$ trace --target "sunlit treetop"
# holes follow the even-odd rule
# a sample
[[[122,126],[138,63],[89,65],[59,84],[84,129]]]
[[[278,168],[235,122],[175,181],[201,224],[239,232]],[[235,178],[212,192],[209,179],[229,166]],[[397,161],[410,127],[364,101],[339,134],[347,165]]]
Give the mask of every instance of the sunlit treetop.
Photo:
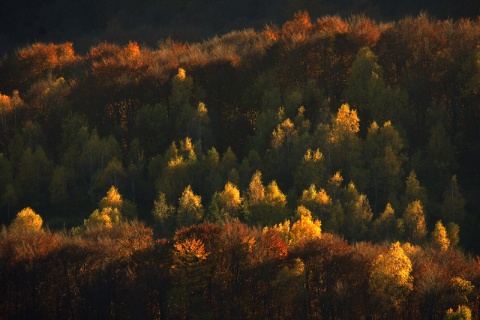
[[[43,221],[40,215],[34,212],[34,210],[29,207],[22,209],[18,214],[11,224],[9,228],[22,231],[40,231],[42,227]]]

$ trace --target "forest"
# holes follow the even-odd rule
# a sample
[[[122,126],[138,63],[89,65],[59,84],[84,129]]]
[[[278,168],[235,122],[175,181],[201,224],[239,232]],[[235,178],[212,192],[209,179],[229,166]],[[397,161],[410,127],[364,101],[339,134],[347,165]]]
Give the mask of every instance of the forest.
[[[155,48],[132,41],[122,44],[102,42],[79,54],[73,42],[36,42],[4,55],[0,62],[0,224],[0,319],[388,319],[480,319],[480,182],[480,19],[469,18],[440,20],[423,13],[384,23],[362,15],[311,17],[307,11],[298,11],[291,20],[257,29],[241,29],[200,41],[182,41],[167,38]]]

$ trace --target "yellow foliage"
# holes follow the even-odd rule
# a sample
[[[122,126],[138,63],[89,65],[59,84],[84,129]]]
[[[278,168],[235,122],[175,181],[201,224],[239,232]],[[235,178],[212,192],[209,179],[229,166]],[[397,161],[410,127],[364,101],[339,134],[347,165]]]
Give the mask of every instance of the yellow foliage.
[[[179,67],[178,72],[176,76],[178,79],[182,80],[186,79],[186,70],[182,68],[180,68]]]
[[[449,247],[450,245],[450,241],[448,237],[446,229],[440,220],[435,224],[435,225],[434,229],[432,233],[432,241],[434,245],[442,251],[446,251]]]
[[[307,162],[313,162],[315,163],[323,159],[323,155],[318,148],[314,153],[311,149],[308,149],[305,154],[304,157],[304,161]]]
[[[248,199],[250,204],[253,205],[259,204],[265,197],[265,188],[262,181],[262,175],[260,171],[256,171],[252,177],[247,193],[248,195]]]
[[[89,218],[84,220],[84,226],[88,228],[97,227],[102,227],[111,228],[113,225],[112,221],[109,215],[104,213],[104,212],[97,209],[89,216]]]
[[[118,190],[115,186],[111,186],[106,196],[102,198],[99,204],[100,209],[103,209],[109,207],[114,208],[121,209],[123,202],[122,198]]]
[[[304,239],[313,239],[321,237],[321,224],[320,220],[313,220],[311,215],[311,211],[302,206],[297,207],[297,215],[300,215],[300,219],[293,224],[290,233],[290,241],[289,245],[293,245]]]
[[[223,191],[219,194],[220,201],[222,205],[229,213],[234,213],[230,211],[234,211],[238,209],[242,201],[242,198],[241,198],[239,189],[233,184],[229,182],[225,185],[225,186]]]
[[[392,244],[387,253],[381,254],[375,259],[371,274],[369,278],[369,290],[373,296],[379,299],[385,309],[395,308],[399,310],[404,302],[408,293],[413,290],[412,263],[403,250],[399,242]]]
[[[205,103],[201,102],[200,101],[197,109],[197,112],[200,117],[204,117],[207,116],[208,112],[208,108],[207,110]]]
[[[118,224],[121,220],[121,214],[118,208],[106,207],[101,210],[96,209],[88,218],[89,219],[84,220],[84,226],[88,228],[95,227],[100,227],[111,228],[114,224]]]
[[[339,188],[341,185],[343,181],[343,178],[340,172],[341,171],[338,171],[329,179],[328,184],[336,188]]]
[[[265,202],[270,205],[279,208],[283,208],[285,207],[287,203],[286,196],[282,193],[277,184],[275,180],[268,185],[266,190],[265,193]]]
[[[40,215],[36,214],[34,210],[28,207],[18,212],[17,216],[9,227],[17,230],[28,231],[40,231],[43,223],[43,221]]]
[[[357,114],[356,110],[351,110],[349,104],[343,104],[339,109],[333,123],[331,137],[331,141],[335,142],[339,141],[348,135],[357,133],[361,129],[359,124],[360,120]]]

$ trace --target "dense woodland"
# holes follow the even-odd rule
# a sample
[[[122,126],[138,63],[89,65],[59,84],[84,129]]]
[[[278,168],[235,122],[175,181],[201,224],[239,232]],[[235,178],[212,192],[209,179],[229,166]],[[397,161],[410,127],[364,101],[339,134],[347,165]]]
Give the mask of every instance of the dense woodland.
[[[0,59],[0,222],[5,225],[0,234],[0,318],[13,319],[49,318],[262,319],[464,319],[480,317],[479,209],[480,205],[480,19],[434,20],[423,14],[383,24],[364,16],[311,18],[305,10],[281,25],[267,25],[261,30],[234,31],[199,42],[164,41],[155,49],[132,42],[121,46],[106,42],[91,47],[84,55],[75,52],[74,43],[34,43]]]

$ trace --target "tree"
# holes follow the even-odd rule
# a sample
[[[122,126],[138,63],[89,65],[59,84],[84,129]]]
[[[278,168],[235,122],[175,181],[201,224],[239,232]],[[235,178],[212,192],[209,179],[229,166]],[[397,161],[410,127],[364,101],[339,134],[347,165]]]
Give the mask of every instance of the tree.
[[[53,171],[52,178],[50,184],[50,191],[51,199],[52,203],[59,204],[66,203],[69,198],[68,189],[68,183],[71,178],[68,171],[65,167],[61,166],[57,166]]]
[[[198,304],[202,302],[203,292],[206,288],[208,279],[210,278],[208,265],[206,261],[210,253],[206,250],[203,242],[199,239],[188,239],[176,239],[172,255],[173,261],[171,272],[173,280],[175,285],[173,295],[174,296],[173,303],[179,307],[179,311],[178,317],[187,318],[191,317],[193,312],[198,312],[199,308]],[[172,307],[173,311],[175,311],[175,307]]]
[[[152,214],[156,222],[161,224],[162,230],[164,233],[165,231],[164,222],[172,217],[175,211],[175,207],[173,205],[169,205],[167,202],[165,193],[161,192],[159,192],[157,197],[158,198],[154,200],[154,205],[152,210]]]
[[[347,199],[344,206],[345,210],[345,226],[346,230],[345,234],[347,238],[352,241],[357,241],[364,240],[370,227],[370,224],[373,217],[373,213],[367,197],[363,194],[359,194],[352,181],[347,188]]]
[[[360,129],[360,119],[357,114],[356,110],[350,108],[349,104],[342,104],[335,117],[333,117],[331,125],[326,131],[323,138],[325,142],[324,150],[327,152],[327,162],[330,167],[337,170],[341,169],[343,174],[348,180],[357,181],[361,181],[360,179],[356,179],[359,175],[361,154],[363,146],[362,142],[357,135]]]
[[[449,222],[446,227],[447,231],[448,238],[450,239],[450,243],[451,247],[455,247],[459,244],[460,240],[459,233],[460,233],[460,229],[459,225],[453,222]]]
[[[443,194],[442,213],[445,220],[449,222],[455,222],[455,223],[463,221],[465,213],[465,200],[460,192],[460,188],[457,181],[457,176],[453,175],[448,186]]]
[[[152,156],[164,150],[168,145],[167,143],[174,138],[171,134],[172,126],[168,118],[168,111],[165,105],[159,103],[154,105],[143,105],[138,111],[135,120],[135,127],[137,132],[137,136],[148,156]]]
[[[408,205],[404,212],[403,216],[403,220],[405,225],[405,229],[407,241],[417,244],[421,243],[424,239],[427,233],[425,218],[425,215],[422,204],[419,200],[415,200]]]
[[[309,188],[303,191],[302,195],[299,200],[300,205],[304,206],[312,212],[314,217],[319,217],[321,221],[327,221],[332,219],[332,213],[333,203],[331,198],[324,189],[320,189],[317,193],[317,191],[314,184],[311,184]]]
[[[25,232],[36,232],[40,231],[42,227],[43,221],[40,215],[35,212],[34,210],[28,207],[20,211],[10,225],[10,229],[17,230]]]
[[[127,200],[123,200],[121,195],[115,187],[111,186],[106,195],[99,201],[99,208],[94,211],[84,222],[84,226],[88,228],[111,228],[128,218],[132,219],[136,214],[136,207]]]
[[[116,187],[112,185],[105,196],[101,199],[99,203],[99,207],[101,210],[105,208],[110,207],[116,209],[121,210],[123,204],[123,200],[121,195]]]
[[[376,258],[368,281],[369,287],[369,292],[372,296],[376,305],[375,312],[382,316],[386,316],[392,319],[394,314],[399,314],[402,310],[406,302],[408,293],[413,290],[412,263],[403,250],[399,242],[394,242],[385,254],[381,254]]]
[[[234,217],[239,217],[239,212],[243,199],[241,198],[239,189],[233,184],[228,181],[222,192],[218,193],[217,203],[220,213],[221,217],[228,220],[229,217],[236,218]]]
[[[177,227],[183,227],[198,223],[203,218],[204,212],[203,206],[201,202],[201,196],[195,195],[190,185],[188,185],[183,192],[181,196],[178,201],[177,218]]]
[[[412,170],[406,180],[406,184],[404,196],[402,197],[403,207],[406,207],[410,203],[418,199],[421,203],[427,203],[427,195],[426,188],[420,185],[420,183],[417,178],[415,171]]]
[[[391,205],[388,202],[384,211],[380,215],[373,223],[373,229],[372,229],[374,237],[377,241],[388,240],[392,240],[397,238],[397,233],[396,222],[395,211]]]
[[[376,213],[378,206],[382,206],[389,202],[396,206],[396,195],[401,184],[401,177],[403,173],[402,167],[407,158],[403,152],[404,144],[398,132],[389,121],[384,123],[383,127],[379,127],[374,121],[368,130],[367,137],[365,143],[365,160],[369,165],[369,172],[371,191],[374,200],[373,204],[373,208]]]
[[[472,318],[472,313],[469,307],[463,305],[459,305],[456,311],[452,311],[454,310],[452,308],[448,309],[443,319],[444,320],[471,320]]]
[[[433,230],[431,235],[432,241],[435,247],[436,247],[442,251],[446,251],[449,248],[450,244],[450,240],[449,240],[446,228],[445,228],[442,223],[440,219],[435,225],[434,230]]]
[[[294,182],[296,190],[302,190],[307,188],[312,184],[316,185],[320,185],[324,182],[326,169],[325,167],[323,155],[318,148],[314,151],[311,149],[307,149],[300,164],[296,168],[294,176]]]
[[[39,206],[47,204],[49,199],[48,194],[48,187],[50,178],[52,175],[52,163],[48,158],[43,148],[39,146],[33,151],[29,147],[24,151],[19,164],[19,170],[17,180],[23,193],[23,198],[33,205]]]
[[[297,244],[300,240],[310,240],[322,237],[321,236],[321,221],[312,218],[311,212],[306,208],[300,205],[297,209],[297,215],[301,218],[293,223],[291,228],[289,237],[290,241],[289,245],[293,245]]]
[[[378,63],[375,54],[367,47],[363,47],[358,52],[353,62],[348,85],[345,95],[349,103],[354,107],[359,110],[361,116],[366,123],[372,121],[386,121],[386,113],[383,109],[387,106],[380,105],[377,101],[381,96],[384,89],[385,91],[385,84],[383,78],[383,70]]]
[[[261,172],[257,170],[253,175],[250,182],[247,192],[247,196],[248,200],[250,206],[254,206],[260,204],[263,200],[265,197],[265,188],[262,181],[262,174]]]

